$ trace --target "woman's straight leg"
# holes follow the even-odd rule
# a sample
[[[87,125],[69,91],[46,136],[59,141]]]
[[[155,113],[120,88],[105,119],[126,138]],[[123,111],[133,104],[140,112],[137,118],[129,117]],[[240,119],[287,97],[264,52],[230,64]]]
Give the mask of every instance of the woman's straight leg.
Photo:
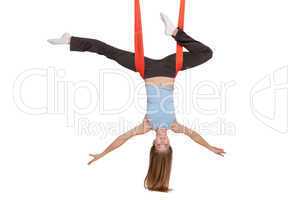
[[[73,51],[84,51],[96,53],[100,55],[103,55],[110,59],[114,60],[118,63],[126,68],[135,72],[136,72],[134,55],[136,55],[132,52],[131,52],[116,48],[101,41],[94,39],[85,38],[77,37],[72,36],[70,42],[70,50]],[[145,63],[151,63],[152,59],[145,57]]]

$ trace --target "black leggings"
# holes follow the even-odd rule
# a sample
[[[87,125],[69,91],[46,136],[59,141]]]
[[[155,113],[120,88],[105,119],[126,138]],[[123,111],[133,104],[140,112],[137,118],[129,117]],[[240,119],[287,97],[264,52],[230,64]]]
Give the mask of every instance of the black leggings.
[[[114,60],[121,65],[130,70],[137,72],[134,63],[134,53],[113,47],[101,41],[93,39],[76,37],[71,36],[70,49],[72,51],[84,51],[93,52],[98,54],[103,55],[110,59]],[[186,48],[189,52],[183,52],[183,64],[182,71],[199,65],[207,61],[211,58],[213,53],[211,49],[207,46],[200,42],[195,40],[188,35],[182,30],[178,28],[178,32],[175,36],[171,36],[177,41],[177,43]],[[174,78],[176,75],[176,53],[174,53],[165,57],[161,59],[153,59],[145,56],[145,79],[157,76],[165,76]]]

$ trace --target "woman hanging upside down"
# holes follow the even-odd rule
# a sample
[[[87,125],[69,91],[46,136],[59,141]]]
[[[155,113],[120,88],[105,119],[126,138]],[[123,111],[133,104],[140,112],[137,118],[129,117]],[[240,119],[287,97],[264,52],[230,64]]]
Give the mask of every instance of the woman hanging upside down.
[[[145,134],[151,130],[155,130],[156,136],[150,151],[150,160],[148,172],[144,182],[145,187],[154,191],[161,191],[165,192],[169,191],[169,186],[172,158],[172,149],[168,139],[167,130],[169,129],[176,133],[181,133],[189,137],[194,141],[220,156],[224,156],[225,152],[222,148],[218,148],[211,145],[207,142],[195,131],[183,125],[176,121],[173,96],[174,84],[176,73],[175,65],[176,59],[176,54],[171,54],[159,60],[145,57],[145,71],[144,78],[147,96],[147,112],[141,124],[135,127],[118,137],[102,152],[98,154],[90,154],[92,160],[87,164],[91,164],[122,145],[128,140],[135,136]],[[47,40],[52,44],[70,44],[70,51],[84,51],[93,52],[104,56],[117,62],[121,65],[128,69],[136,72],[135,64],[134,53],[126,51],[116,48],[98,40],[71,36],[66,32],[61,38]],[[175,41],[189,51],[183,53],[183,65],[181,70],[189,69],[202,64],[212,58],[213,52],[209,47],[195,40],[188,35],[181,29],[175,27],[168,17],[161,13],[161,18],[165,26],[165,34],[173,37]]]

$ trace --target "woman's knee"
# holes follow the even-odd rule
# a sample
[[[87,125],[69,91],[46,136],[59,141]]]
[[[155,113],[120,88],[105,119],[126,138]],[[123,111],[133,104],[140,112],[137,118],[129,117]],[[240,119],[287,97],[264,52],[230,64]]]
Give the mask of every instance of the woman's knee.
[[[205,49],[207,50],[197,52],[193,52],[193,55],[191,61],[192,62],[191,65],[193,66],[197,66],[202,64],[206,62],[212,58],[213,56],[213,51],[209,48]]]

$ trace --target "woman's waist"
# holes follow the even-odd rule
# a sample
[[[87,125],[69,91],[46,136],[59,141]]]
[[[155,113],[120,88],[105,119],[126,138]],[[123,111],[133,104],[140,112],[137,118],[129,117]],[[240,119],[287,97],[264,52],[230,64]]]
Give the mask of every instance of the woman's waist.
[[[172,93],[174,89],[174,84],[151,84],[147,83],[146,85],[145,83],[145,87],[148,93],[148,91],[151,91],[156,92],[168,90],[168,92]]]
[[[170,77],[162,76],[156,76],[154,77],[153,77],[145,79],[145,84],[147,85],[164,86],[172,86],[174,85],[175,79]]]

